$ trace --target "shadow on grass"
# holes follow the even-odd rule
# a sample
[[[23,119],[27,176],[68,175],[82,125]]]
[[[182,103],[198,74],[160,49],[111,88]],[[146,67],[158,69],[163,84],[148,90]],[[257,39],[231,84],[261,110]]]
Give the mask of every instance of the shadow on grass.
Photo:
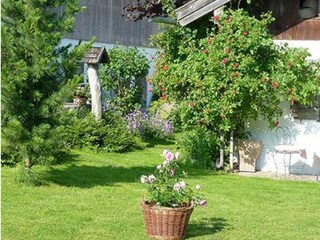
[[[192,222],[188,224],[187,233],[187,238],[205,236],[211,235],[212,236],[217,233],[222,231],[222,230],[228,226],[227,221],[223,218],[219,218],[213,217],[215,218],[205,218],[201,220],[194,223],[192,223]]]
[[[152,148],[156,146],[157,145],[164,145],[162,146],[174,145],[175,143],[175,141],[174,140],[170,141],[172,140],[166,140],[152,139],[148,139],[143,141],[145,142],[147,148]]]
[[[148,173],[153,171],[155,167],[134,167],[128,168],[116,166],[102,166],[100,167],[84,165],[79,166],[79,165],[72,164],[63,169],[52,168],[43,174],[43,178],[45,181],[54,183],[63,186],[72,187],[87,188],[91,188],[97,186],[111,186],[118,183],[122,183],[139,182],[140,176]]]

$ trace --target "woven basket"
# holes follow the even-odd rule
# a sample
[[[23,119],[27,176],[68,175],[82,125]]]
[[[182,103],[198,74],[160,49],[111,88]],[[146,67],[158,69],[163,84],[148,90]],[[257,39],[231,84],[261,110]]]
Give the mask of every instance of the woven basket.
[[[189,207],[171,208],[163,207],[151,206],[144,201],[142,201],[141,205],[143,213],[146,228],[146,232],[149,237],[153,239],[174,240],[182,239],[185,237],[186,229],[189,219],[194,208],[193,203]]]

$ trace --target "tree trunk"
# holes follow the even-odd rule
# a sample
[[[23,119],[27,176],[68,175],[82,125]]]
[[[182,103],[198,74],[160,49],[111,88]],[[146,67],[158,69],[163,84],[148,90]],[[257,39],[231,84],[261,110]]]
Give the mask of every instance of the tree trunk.
[[[23,159],[24,163],[25,170],[28,174],[31,170],[32,165],[33,165],[28,157],[26,157]]]
[[[90,87],[91,99],[91,111],[95,116],[97,119],[101,119],[102,115],[102,100],[101,96],[102,96],[101,90],[101,86],[100,81],[98,75],[98,65],[89,64],[88,67],[88,78]]]

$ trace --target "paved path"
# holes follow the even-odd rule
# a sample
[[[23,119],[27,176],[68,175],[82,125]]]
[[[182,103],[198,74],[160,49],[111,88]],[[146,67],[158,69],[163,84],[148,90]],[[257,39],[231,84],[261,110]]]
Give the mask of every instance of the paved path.
[[[283,179],[297,181],[312,181],[320,183],[320,176],[318,180],[317,182],[317,176],[313,175],[298,175],[292,174],[288,175],[287,173],[286,177],[284,173],[279,173],[277,177],[276,174],[277,173],[269,172],[258,171],[256,172],[241,172],[235,173],[241,176],[250,177],[259,177],[277,179]]]

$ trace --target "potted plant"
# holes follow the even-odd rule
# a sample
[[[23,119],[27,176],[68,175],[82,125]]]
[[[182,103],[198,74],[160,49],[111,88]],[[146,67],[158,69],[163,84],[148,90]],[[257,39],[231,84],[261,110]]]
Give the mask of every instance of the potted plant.
[[[141,205],[142,208],[147,235],[152,238],[161,239],[181,239],[185,236],[187,224],[195,206],[205,206],[207,203],[200,192],[201,188],[199,184],[195,186],[195,191],[184,181],[180,179],[179,168],[178,162],[180,155],[178,151],[176,154],[164,149],[162,156],[164,157],[164,161],[156,167],[155,173],[150,175],[142,175],[140,179],[147,189],[147,194],[143,199]],[[186,174],[183,170],[182,173],[185,177]]]

